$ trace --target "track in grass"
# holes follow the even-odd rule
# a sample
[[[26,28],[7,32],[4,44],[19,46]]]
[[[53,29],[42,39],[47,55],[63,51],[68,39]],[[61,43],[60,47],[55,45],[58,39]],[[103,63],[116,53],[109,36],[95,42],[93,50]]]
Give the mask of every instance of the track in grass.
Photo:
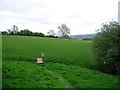
[[[74,88],[71,84],[60,75],[52,72],[52,71],[45,68],[43,69],[45,70],[51,74],[55,77],[57,77],[60,82],[63,83],[64,83],[66,89],[67,88]]]
[[[3,63],[3,67],[4,65],[2,72],[3,70],[2,76],[3,74],[2,81],[3,88],[63,88],[65,87],[64,83],[60,82],[59,79],[52,75],[47,71],[42,68],[40,68],[37,64],[26,61],[25,63],[25,61],[21,61],[5,60]]]
[[[115,76],[103,73],[99,71],[91,69],[85,68],[81,68],[77,66],[65,65],[66,64],[54,63],[48,63],[45,65],[45,69],[46,68],[53,72],[54,73],[56,73],[61,76],[72,86],[76,88],[113,88],[117,87],[118,80],[117,76]]]

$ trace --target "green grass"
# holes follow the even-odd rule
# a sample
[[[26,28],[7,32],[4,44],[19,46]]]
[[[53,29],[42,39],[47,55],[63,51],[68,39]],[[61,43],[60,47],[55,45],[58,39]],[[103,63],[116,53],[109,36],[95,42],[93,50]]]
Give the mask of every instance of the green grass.
[[[64,87],[64,84],[60,82],[59,82],[58,78],[55,77],[48,72],[46,71],[41,67],[36,64],[29,62],[23,61],[25,62],[21,61],[7,61],[7,60],[3,62],[3,83],[2,81],[3,87],[12,88],[53,88]]]
[[[20,36],[3,36],[2,44],[3,44],[2,50],[3,54],[2,53],[3,65],[3,88],[11,87],[20,88],[70,88],[68,87],[77,88],[111,88],[116,87],[118,83],[118,79],[117,77],[94,70],[94,67],[96,64],[92,50],[92,42],[83,41],[79,40],[56,39],[48,38],[32,37]],[[44,65],[37,65],[36,62],[36,58],[41,57],[41,56],[42,51],[43,52],[47,61],[44,67]]]
[[[73,86],[79,88],[116,88],[117,84],[118,84],[118,80],[116,76],[111,75],[103,73],[102,73],[99,71],[93,70],[86,68],[80,68],[76,66],[67,65],[63,64],[55,63],[57,64],[53,63],[49,63],[48,65],[47,63],[45,67],[50,70],[61,75],[62,76]]]
[[[45,56],[48,60],[50,62],[58,62],[66,64],[77,65],[82,67],[83,66],[89,67],[93,65],[94,60],[92,51],[91,50],[91,44],[93,43],[89,42],[81,41],[71,40],[53,39],[47,38],[31,37],[27,37],[9,36],[4,36],[3,39],[3,58],[11,58],[16,60],[17,59],[21,59],[21,58],[25,60],[35,59],[41,55],[41,52],[43,52]],[[5,55],[4,53],[5,51]]]

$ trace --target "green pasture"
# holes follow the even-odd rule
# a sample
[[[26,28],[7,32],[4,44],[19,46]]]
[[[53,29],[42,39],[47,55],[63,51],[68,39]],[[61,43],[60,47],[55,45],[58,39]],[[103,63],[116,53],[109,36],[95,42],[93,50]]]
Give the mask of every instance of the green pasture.
[[[2,86],[3,84],[3,88],[114,88],[118,86],[118,80],[117,76],[115,76],[103,73],[99,71],[95,70],[95,67],[96,63],[94,59],[94,55],[92,51],[92,41],[73,40],[69,39],[60,39],[44,38],[36,37],[16,36],[2,36],[2,64],[3,62],[2,68],[3,66],[2,72],[3,78],[2,76],[3,81]],[[43,52],[47,61],[46,63],[42,65],[38,65],[36,62],[36,58],[41,57],[41,56],[42,51]]]
[[[39,57],[41,57],[41,53],[43,52],[48,62],[57,62],[72,65],[77,65],[81,67],[90,67],[96,63],[94,63],[94,59],[92,49],[92,43],[90,42],[78,40],[59,39],[46,38],[34,37],[28,37],[10,36],[3,36],[3,60],[4,58],[8,59],[11,58],[13,60],[34,60]]]

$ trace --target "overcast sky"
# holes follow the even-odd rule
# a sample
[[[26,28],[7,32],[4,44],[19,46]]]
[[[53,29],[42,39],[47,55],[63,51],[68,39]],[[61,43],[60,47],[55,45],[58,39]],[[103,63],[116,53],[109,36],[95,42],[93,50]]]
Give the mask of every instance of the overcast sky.
[[[28,29],[34,32],[41,32],[45,34],[50,30],[54,30],[56,32],[58,31],[57,27],[62,24],[66,24],[71,30],[71,35],[80,34],[84,34],[95,33],[95,30],[100,28],[101,24],[105,22],[115,20],[113,21],[118,21],[118,1],[120,0],[0,0],[0,31],[3,31],[9,28],[11,28],[12,25],[17,25],[19,29],[19,30],[24,29]]]

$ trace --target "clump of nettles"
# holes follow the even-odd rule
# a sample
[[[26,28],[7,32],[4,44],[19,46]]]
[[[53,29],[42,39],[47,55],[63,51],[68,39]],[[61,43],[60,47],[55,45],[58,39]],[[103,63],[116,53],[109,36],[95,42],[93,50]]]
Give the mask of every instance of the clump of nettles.
[[[104,72],[110,73],[116,75],[120,74],[120,25],[119,23],[114,21],[115,22],[111,22],[101,25],[103,26],[99,29],[97,34],[93,42],[93,46],[94,52],[96,58],[97,64],[98,69],[102,70]]]

